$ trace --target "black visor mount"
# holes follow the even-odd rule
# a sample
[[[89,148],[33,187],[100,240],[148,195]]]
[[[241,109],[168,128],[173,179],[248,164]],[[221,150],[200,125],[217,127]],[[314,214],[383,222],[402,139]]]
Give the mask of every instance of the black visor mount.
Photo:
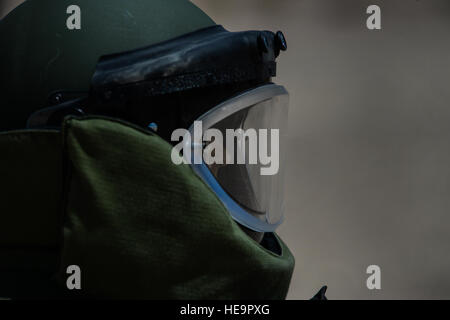
[[[212,87],[225,86],[237,87],[241,84],[268,81],[276,75],[276,59],[281,52],[287,49],[286,40],[281,32],[259,31],[229,32],[221,26],[214,26],[203,29],[160,43],[131,51],[102,56],[98,62],[91,82],[90,93],[83,95],[82,104],[78,108],[73,97],[65,99],[69,94],[62,92],[55,93],[61,97],[59,106],[49,102],[46,111],[41,110],[31,116],[28,122],[32,127],[43,126],[45,118],[51,119],[55,126],[54,110],[59,116],[71,114],[73,110],[90,114],[106,114],[117,115],[117,109],[145,99],[161,98],[167,95]],[[67,112],[57,107],[65,108]]]
[[[129,52],[105,56],[100,59],[92,80],[91,94],[102,102],[128,95],[135,96],[135,94],[150,96],[162,95],[197,88],[247,81],[255,79],[266,79],[276,76],[276,64],[275,60],[281,50],[286,50],[286,42],[281,32],[275,34],[269,31],[228,32],[221,26],[213,26],[155,45]]]

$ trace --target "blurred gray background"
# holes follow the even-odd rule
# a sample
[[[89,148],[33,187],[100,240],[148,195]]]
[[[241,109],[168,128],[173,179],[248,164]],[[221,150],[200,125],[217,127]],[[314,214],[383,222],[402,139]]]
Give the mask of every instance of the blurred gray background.
[[[291,94],[290,133],[286,221],[279,232],[296,257],[296,267],[288,299],[309,299],[324,283],[329,286],[328,297],[334,299],[450,299],[450,90],[449,86],[450,60],[450,0],[374,0],[192,0],[219,23],[233,31],[252,29],[282,30],[287,37],[289,50],[280,57],[277,82],[286,86]],[[366,8],[371,4],[380,5],[382,12],[382,31],[369,31],[366,27]],[[366,268],[373,264],[380,265],[382,274],[381,290],[369,291],[366,286]],[[8,0],[13,7],[19,0]]]
[[[328,296],[332,299],[421,299],[450,298],[450,90],[449,85],[450,63],[450,0],[405,1],[325,0],[193,0],[218,23],[233,31],[256,29],[282,30],[287,37],[289,50],[280,56],[277,82],[286,86],[291,94],[290,134],[286,222],[279,232],[296,256],[296,267],[288,299],[309,299],[324,283],[329,286]],[[369,31],[366,27],[366,8],[371,4],[378,4],[382,11],[382,31]],[[369,291],[366,286],[366,268],[373,264],[380,265],[382,290]]]

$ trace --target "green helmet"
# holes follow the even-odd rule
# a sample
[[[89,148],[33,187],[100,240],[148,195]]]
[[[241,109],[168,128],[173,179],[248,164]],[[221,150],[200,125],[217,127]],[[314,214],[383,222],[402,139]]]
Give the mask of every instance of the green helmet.
[[[288,93],[284,88],[273,83],[278,55],[287,48],[283,33],[266,31],[227,32],[188,0],[27,0],[0,21],[0,149],[5,156],[0,159],[1,192],[0,207],[0,247],[12,248],[0,253],[0,297],[9,295],[21,297],[41,296],[40,285],[45,287],[49,296],[64,296],[71,285],[66,273],[78,266],[83,270],[83,297],[227,299],[250,298],[282,298],[286,297],[295,259],[274,231],[283,220],[283,175],[277,173],[283,166],[284,152],[280,150],[280,160],[272,167],[272,157],[278,147],[271,141],[262,165],[215,163],[190,163],[189,149],[207,149],[209,143],[186,140],[175,146],[174,133],[180,129],[186,136],[196,132],[195,124],[202,121],[205,130],[217,132],[277,129],[275,137],[284,140],[287,121]],[[239,149],[227,146],[232,151],[231,160],[239,156]],[[259,172],[275,169],[275,173],[265,176]],[[181,157],[177,145],[187,145]],[[72,25],[73,14],[79,17],[76,26]]]
[[[0,130],[23,128],[29,115],[34,111],[45,107],[54,92],[88,92],[98,59],[104,55],[132,50],[164,41],[200,29],[214,25],[213,21],[203,12],[189,1],[183,0],[135,0],[126,2],[119,0],[79,0],[75,1],[27,0],[0,21],[0,80],[1,85]],[[67,26],[67,20],[70,16],[66,9],[74,3],[81,9],[81,30],[70,30]]]

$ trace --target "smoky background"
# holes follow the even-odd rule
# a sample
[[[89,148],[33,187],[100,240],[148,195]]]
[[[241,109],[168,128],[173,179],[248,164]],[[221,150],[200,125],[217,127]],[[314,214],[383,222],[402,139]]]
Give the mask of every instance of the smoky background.
[[[196,4],[217,22],[232,31],[255,29],[282,30],[288,41],[288,50],[279,57],[277,83],[285,85],[291,95],[286,193],[286,220],[279,233],[296,257],[296,266],[288,299],[309,299],[324,284],[329,286],[328,297],[334,299],[450,299],[450,94],[449,83],[450,61],[450,0],[394,0],[376,1],[354,0],[248,0],[244,1],[194,0]],[[382,30],[372,32],[366,28],[366,9],[371,3],[381,7]],[[366,285],[368,265],[380,265],[382,290],[368,290]]]

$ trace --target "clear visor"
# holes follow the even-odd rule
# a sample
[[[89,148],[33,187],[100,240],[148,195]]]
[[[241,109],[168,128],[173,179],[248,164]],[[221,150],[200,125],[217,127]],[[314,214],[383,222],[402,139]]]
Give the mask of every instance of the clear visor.
[[[248,228],[258,232],[273,232],[282,221],[284,212],[284,187],[287,123],[289,99],[288,93],[283,87],[271,84],[254,89],[225,102],[211,110],[196,121],[190,130],[190,135],[194,137],[191,143],[193,153],[189,156],[193,167],[196,172],[215,192],[227,208],[235,220]]]

